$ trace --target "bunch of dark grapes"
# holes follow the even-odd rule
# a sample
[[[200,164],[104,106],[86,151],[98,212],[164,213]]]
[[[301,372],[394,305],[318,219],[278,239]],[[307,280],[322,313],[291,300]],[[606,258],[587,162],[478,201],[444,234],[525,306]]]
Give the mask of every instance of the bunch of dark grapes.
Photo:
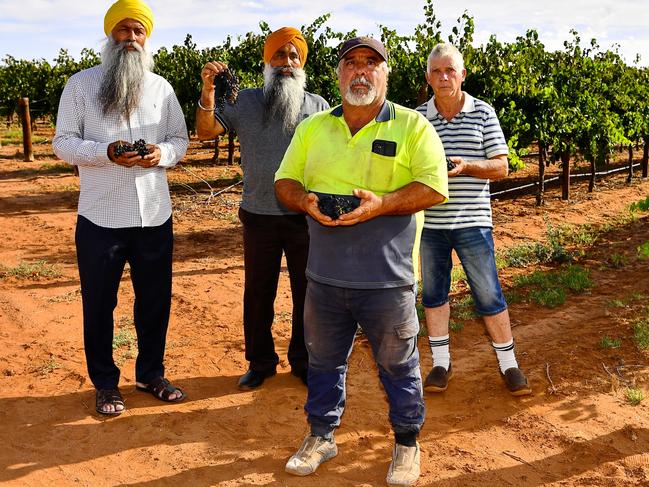
[[[150,153],[148,149],[147,149],[145,140],[139,139],[132,144],[126,143],[122,143],[118,144],[114,151],[114,155],[118,157],[127,152],[132,152],[136,151],[142,158]]]
[[[239,89],[239,79],[228,69],[226,69],[218,74],[214,80],[215,88],[215,107],[217,111],[223,111],[226,102],[233,104],[236,100]]]
[[[342,215],[350,212],[357,208],[360,204],[360,199],[351,195],[319,195],[318,205],[321,213],[335,220]]]

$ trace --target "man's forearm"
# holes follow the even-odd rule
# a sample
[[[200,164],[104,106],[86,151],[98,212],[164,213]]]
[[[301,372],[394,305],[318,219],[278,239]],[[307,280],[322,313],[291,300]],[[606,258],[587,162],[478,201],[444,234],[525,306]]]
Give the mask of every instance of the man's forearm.
[[[291,179],[280,179],[275,182],[275,192],[278,199],[283,206],[290,210],[302,213],[307,213],[305,206],[305,201],[308,194],[302,184],[295,180]]]
[[[502,179],[508,175],[508,168],[509,168],[507,156],[504,155],[485,160],[471,161],[465,160],[466,167],[461,173],[482,179],[488,179],[493,181]]]
[[[196,115],[196,129],[197,137],[201,140],[210,140],[225,132],[224,128],[214,116],[215,100],[214,90],[209,91],[204,89],[201,91],[200,104],[197,108]]]
[[[413,182],[394,192],[386,194],[382,196],[381,215],[405,215],[412,214],[429,207],[437,205],[444,202],[444,196],[428,186],[418,182]]]

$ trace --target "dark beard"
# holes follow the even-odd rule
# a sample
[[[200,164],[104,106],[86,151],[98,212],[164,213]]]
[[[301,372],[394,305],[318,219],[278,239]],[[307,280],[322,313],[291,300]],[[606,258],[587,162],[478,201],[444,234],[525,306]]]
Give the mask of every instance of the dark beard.
[[[273,68],[267,65],[264,71],[264,108],[263,121],[265,125],[272,123],[280,123],[284,132],[288,133],[292,133],[299,122],[300,111],[304,97],[304,90],[305,78],[304,73],[301,69],[287,68]],[[292,76],[287,76],[281,73],[286,69],[291,70]]]
[[[125,49],[129,42],[117,43],[110,37],[102,51],[102,64],[104,71],[99,93],[99,101],[104,115],[115,113],[128,119],[138,104],[141,98],[143,80],[146,72],[150,70],[150,56],[138,43],[132,43],[137,50],[131,51]]]

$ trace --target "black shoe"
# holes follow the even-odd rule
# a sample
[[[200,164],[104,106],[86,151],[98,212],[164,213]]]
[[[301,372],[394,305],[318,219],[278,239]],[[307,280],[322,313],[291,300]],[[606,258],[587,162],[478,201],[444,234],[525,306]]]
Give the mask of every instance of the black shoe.
[[[291,374],[299,378],[305,386],[308,386],[308,367],[296,367],[291,369]]]
[[[249,369],[245,374],[241,376],[238,382],[238,388],[243,390],[247,390],[254,389],[262,385],[266,378],[272,376],[276,374],[275,370],[268,371],[266,372]]]
[[[532,394],[531,388],[527,379],[523,372],[518,367],[512,367],[507,369],[503,375],[501,371],[501,376],[505,382],[510,393],[514,396],[520,396]]]
[[[444,392],[448,387],[448,383],[453,375],[452,365],[449,363],[448,370],[441,366],[435,366],[427,376],[424,383],[424,390],[428,392]]]

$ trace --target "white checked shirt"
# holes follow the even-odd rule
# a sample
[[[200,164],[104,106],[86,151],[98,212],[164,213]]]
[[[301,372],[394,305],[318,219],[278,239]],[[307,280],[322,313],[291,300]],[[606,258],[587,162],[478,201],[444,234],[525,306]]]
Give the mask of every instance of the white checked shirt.
[[[80,186],[78,213],[98,226],[114,228],[160,226],[171,216],[171,203],[165,169],[174,166],[185,154],[188,144],[188,135],[182,111],[171,85],[163,78],[153,73],[146,73],[141,101],[127,121],[115,114],[104,115],[98,100],[98,94],[104,69],[100,65],[75,74],[68,80],[60,100],[53,149],[58,157],[79,168]],[[143,138],[147,144],[157,144],[161,152],[161,159],[158,165],[151,168],[133,167],[127,168],[110,161],[107,155],[108,144],[121,139],[130,143]]]

